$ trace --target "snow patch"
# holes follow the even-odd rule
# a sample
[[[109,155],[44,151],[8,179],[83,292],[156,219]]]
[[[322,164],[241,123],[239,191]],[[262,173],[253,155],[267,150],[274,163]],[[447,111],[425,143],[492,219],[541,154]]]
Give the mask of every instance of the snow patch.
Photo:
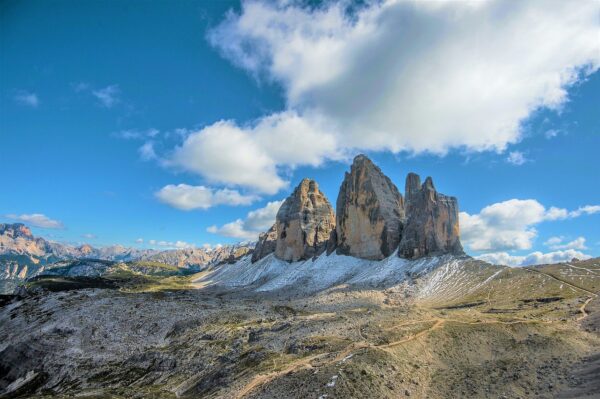
[[[322,254],[317,259],[290,263],[278,259],[272,254],[254,263],[251,262],[251,257],[247,256],[232,264],[223,264],[193,282],[232,288],[247,288],[260,292],[271,292],[281,290],[292,289],[296,292],[309,294],[344,284],[369,288],[381,288],[392,287],[434,270],[442,268],[445,272],[438,276],[436,281],[430,281],[431,291],[454,271],[463,258],[448,255],[411,260],[399,258],[396,253],[381,261],[361,259],[334,253],[330,255]]]

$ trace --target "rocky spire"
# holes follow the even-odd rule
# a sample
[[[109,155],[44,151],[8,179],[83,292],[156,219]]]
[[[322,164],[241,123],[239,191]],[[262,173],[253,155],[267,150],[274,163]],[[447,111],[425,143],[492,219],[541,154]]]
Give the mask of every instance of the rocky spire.
[[[402,238],[399,248],[399,256],[411,259],[429,255],[448,253],[454,253],[459,254],[463,252],[459,237],[458,204],[456,198],[443,195],[436,191],[431,177],[427,177],[424,183],[420,185],[420,177],[413,173],[409,173],[406,180],[406,210],[407,220],[402,234]]]
[[[335,225],[335,216],[331,205],[324,194],[320,191],[316,182],[310,179],[303,179],[293,192],[291,196],[286,199],[278,211],[275,225],[277,237],[275,248],[275,255],[280,259],[287,261],[295,261],[309,259],[319,255],[325,251],[328,240]]]
[[[275,223],[268,231],[259,235],[258,241],[253,251],[251,261],[253,263],[267,256],[275,251],[277,236],[276,227]]]
[[[344,254],[366,259],[382,259],[392,254],[399,244],[403,227],[404,211],[403,198],[396,187],[368,157],[360,155],[354,159],[350,172],[345,174],[345,178],[340,188],[337,203],[336,227],[337,253]]]

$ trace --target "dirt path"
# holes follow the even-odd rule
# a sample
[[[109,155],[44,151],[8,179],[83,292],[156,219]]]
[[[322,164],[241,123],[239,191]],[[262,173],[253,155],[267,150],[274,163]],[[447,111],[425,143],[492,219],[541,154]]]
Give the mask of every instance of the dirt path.
[[[588,314],[585,308],[595,297],[598,297],[598,294],[594,292],[578,286],[571,283],[562,279],[551,274],[547,273],[531,268],[524,268],[528,270],[545,275],[567,285],[571,287],[585,292],[591,295],[579,308],[581,315],[575,321],[579,322],[586,318]],[[568,264],[566,265],[573,267],[572,265]]]
[[[236,396],[238,399],[243,397],[251,392],[256,388],[264,384],[269,382],[278,377],[289,373],[295,371],[306,368],[312,368],[311,362],[319,358],[325,357],[331,353],[322,353],[319,354],[300,359],[291,363],[285,368],[283,370],[266,374],[260,374],[253,378]]]
[[[580,290],[592,295],[595,297],[598,296],[597,294],[592,291],[589,290],[562,279],[551,274],[540,271],[533,268],[526,267],[523,269],[527,270],[544,275],[560,282],[563,283],[572,288]]]
[[[359,342],[351,344],[341,351],[331,360],[325,364],[330,364],[340,362],[352,355],[357,351],[366,348],[379,349],[387,351],[399,345],[415,340],[443,327],[446,322],[451,322],[470,325],[491,324],[500,324],[511,325],[521,323],[538,323],[541,321],[533,320],[526,320],[504,321],[496,320],[476,321],[472,322],[453,319],[434,318],[434,319],[412,321],[400,324],[390,328],[395,328],[407,325],[434,322],[432,326],[417,333],[404,338],[400,340],[385,344],[375,345],[365,342]],[[300,359],[291,363],[283,370],[255,376],[235,397],[240,399],[247,395],[259,387],[283,375],[303,369],[308,369],[313,368],[311,362],[331,356],[334,352],[327,352]],[[359,327],[359,335],[366,341],[367,341]]]
[[[594,275],[598,276],[600,272],[600,270],[595,269],[591,269],[575,266],[569,263],[565,263],[565,265],[571,268],[577,269],[586,271]]]
[[[576,321],[579,322],[586,318],[589,314],[585,309],[585,307],[595,298],[593,297],[589,297],[580,307],[579,309],[582,314],[582,315],[577,318]]]

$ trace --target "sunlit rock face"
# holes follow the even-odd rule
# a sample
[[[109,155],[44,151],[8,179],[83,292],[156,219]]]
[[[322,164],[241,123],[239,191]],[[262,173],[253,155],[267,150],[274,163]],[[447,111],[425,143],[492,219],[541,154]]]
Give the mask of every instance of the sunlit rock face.
[[[367,259],[382,259],[393,253],[399,245],[403,227],[403,221],[405,216],[403,199],[397,188],[370,159],[363,155],[359,155],[354,159],[350,172],[345,174],[345,178],[341,186],[336,205],[336,231],[337,253]]]
[[[421,186],[420,177],[413,173],[407,175],[405,196],[407,220],[402,234],[402,238],[399,249],[399,256],[411,259],[431,255],[448,253],[463,254],[463,249],[460,242],[457,199],[437,192],[429,176]]]
[[[277,239],[276,225],[275,224],[266,232],[260,234],[258,241],[256,245],[251,259],[252,263],[253,263],[261,259],[274,252],[275,250]]]
[[[332,206],[324,194],[319,190],[318,185],[314,180],[303,179],[291,196],[286,199],[279,210],[276,217],[276,225],[277,239],[275,249],[275,257],[287,261],[294,261],[310,259],[324,252],[331,233],[335,226],[335,218]]]

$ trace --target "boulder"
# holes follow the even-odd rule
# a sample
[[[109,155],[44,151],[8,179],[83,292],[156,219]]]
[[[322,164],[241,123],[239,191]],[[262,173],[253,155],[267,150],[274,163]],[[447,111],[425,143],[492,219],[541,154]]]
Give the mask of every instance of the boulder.
[[[268,231],[259,235],[259,238],[257,243],[252,254],[251,262],[253,263],[261,259],[274,252],[275,250],[277,238],[276,225],[274,224]]]
[[[367,259],[377,260],[382,259],[392,254],[399,245],[403,227],[403,221],[405,216],[403,199],[397,188],[370,159],[363,155],[359,155],[355,158],[351,167],[350,173],[346,173],[338,195],[336,207],[337,214],[336,219],[337,253]]]
[[[459,233],[458,206],[457,199],[437,192],[429,176],[421,186],[420,178],[417,174],[409,173],[406,180],[406,190],[405,195],[407,220],[402,233],[402,238],[399,248],[399,256],[412,259],[430,255],[438,255],[447,253],[462,254],[463,250],[460,240]]]
[[[309,259],[317,256],[324,252],[332,231],[335,226],[335,216],[331,205],[324,194],[320,191],[316,182],[310,179],[303,179],[293,192],[284,202],[277,213],[276,220],[277,242],[276,240],[275,254],[278,258],[290,262]]]

